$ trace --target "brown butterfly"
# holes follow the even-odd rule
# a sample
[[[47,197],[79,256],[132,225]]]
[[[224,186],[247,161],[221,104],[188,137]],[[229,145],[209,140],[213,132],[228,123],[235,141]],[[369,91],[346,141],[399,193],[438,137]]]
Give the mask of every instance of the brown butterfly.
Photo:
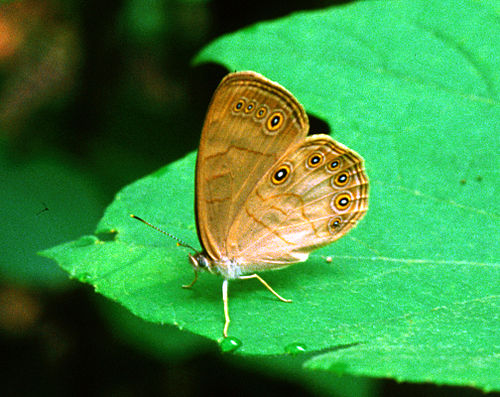
[[[199,270],[223,276],[223,295],[225,318],[223,334],[226,338],[230,320],[228,312],[228,280],[256,278],[271,292],[284,302],[292,302],[281,297],[255,272],[276,269],[307,260],[309,253],[338,239],[354,227],[367,211],[368,199],[368,180],[364,171],[363,160],[358,154],[324,134],[307,136],[309,127],[308,118],[302,106],[285,88],[255,72],[246,71],[227,75],[216,89],[208,110],[201,137],[196,166],[196,215],[198,235],[204,251],[189,256],[196,275],[189,288],[196,282]]]

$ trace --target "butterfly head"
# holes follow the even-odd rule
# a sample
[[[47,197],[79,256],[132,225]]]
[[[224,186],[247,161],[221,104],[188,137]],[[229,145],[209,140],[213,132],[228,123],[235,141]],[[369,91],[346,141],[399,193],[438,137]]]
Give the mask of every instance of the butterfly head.
[[[201,253],[191,254],[190,252],[189,257],[189,259],[191,264],[193,268],[196,272],[201,271],[207,271],[211,273],[213,273],[211,266],[211,262],[205,254]]]
[[[235,260],[224,257],[219,259],[213,259],[205,252],[200,252],[202,253],[189,254],[189,260],[195,272],[206,271],[213,274],[221,276],[226,279],[231,279],[238,278],[243,272],[241,265]]]

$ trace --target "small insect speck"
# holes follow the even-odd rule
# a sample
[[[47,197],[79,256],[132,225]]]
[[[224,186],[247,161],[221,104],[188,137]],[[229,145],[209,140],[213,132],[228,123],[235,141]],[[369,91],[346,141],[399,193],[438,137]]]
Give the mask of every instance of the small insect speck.
[[[49,211],[49,210],[48,206],[44,203],[42,201],[42,204],[44,207],[42,210],[38,211],[36,215],[38,216],[39,215],[44,212]]]

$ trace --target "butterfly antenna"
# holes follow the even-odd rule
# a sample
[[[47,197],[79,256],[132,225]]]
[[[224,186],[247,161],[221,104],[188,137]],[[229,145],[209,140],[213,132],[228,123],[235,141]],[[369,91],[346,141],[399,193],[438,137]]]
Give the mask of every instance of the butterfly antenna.
[[[135,219],[158,231],[171,238],[177,241],[177,246],[182,246],[188,248],[192,250],[196,253],[199,253],[196,249],[179,238],[163,230],[156,226],[155,226],[141,218],[133,214],[130,214],[130,217]]]

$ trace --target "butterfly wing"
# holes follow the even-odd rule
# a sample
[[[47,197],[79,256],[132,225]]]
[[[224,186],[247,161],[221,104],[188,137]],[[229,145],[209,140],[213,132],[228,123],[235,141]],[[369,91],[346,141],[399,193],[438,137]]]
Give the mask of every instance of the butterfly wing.
[[[208,110],[201,137],[196,168],[196,211],[198,234],[203,247],[213,260],[229,255],[227,244],[229,230],[258,182],[291,147],[303,142],[309,128],[307,116],[302,107],[286,89],[254,72],[231,73],[223,79],[215,92]]]
[[[368,180],[364,171],[363,160],[358,154],[333,140],[330,136],[321,134],[307,137],[304,141],[292,148],[264,175],[246,200],[228,235],[227,245],[231,247],[231,252],[244,266],[245,272],[279,267],[306,260],[310,251],[328,244],[341,237],[357,224],[368,209]]]

